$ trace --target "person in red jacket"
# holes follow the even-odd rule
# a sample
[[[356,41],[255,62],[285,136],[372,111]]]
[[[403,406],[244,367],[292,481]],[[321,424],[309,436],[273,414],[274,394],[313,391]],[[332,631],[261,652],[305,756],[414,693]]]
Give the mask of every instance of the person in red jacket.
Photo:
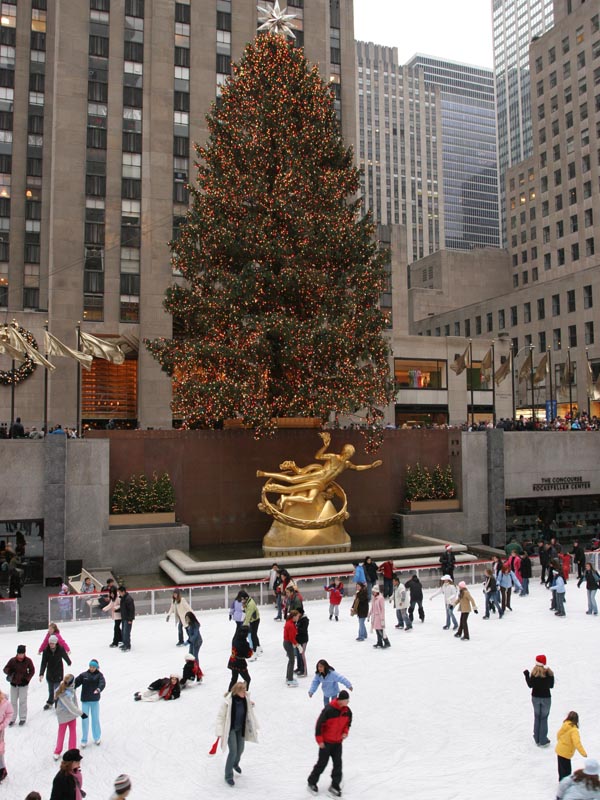
[[[284,626],[283,633],[283,645],[288,659],[286,675],[286,683],[288,687],[298,687],[298,682],[294,676],[294,670],[296,650],[298,648],[302,651],[302,646],[298,644],[297,637],[297,628],[295,622],[295,615],[293,616],[287,616]]]
[[[394,571],[393,560],[388,560],[379,565],[378,572],[382,573],[384,586],[383,591],[383,597],[385,598],[393,596],[393,579]]]
[[[313,768],[308,778],[308,789],[313,795],[318,793],[318,779],[326,767],[330,757],[333,765],[329,790],[330,795],[341,798],[342,762],[342,742],[348,735],[352,719],[352,713],[348,705],[350,696],[346,690],[342,690],[322,711],[316,723],[315,737],[319,747],[318,759]]]

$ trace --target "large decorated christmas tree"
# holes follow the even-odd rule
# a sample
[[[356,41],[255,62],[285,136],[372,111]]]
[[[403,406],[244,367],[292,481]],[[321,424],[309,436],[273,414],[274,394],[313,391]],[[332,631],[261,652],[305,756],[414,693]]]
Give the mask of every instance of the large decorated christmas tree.
[[[381,407],[389,402],[391,392],[387,349],[382,333],[386,321],[378,303],[384,285],[383,254],[377,250],[371,218],[360,215],[359,172],[353,165],[352,151],[344,146],[330,88],[321,80],[317,67],[310,67],[301,51],[272,30],[258,36],[246,49],[208,118],[209,135],[207,146],[199,148],[198,187],[192,190],[193,203],[179,237],[172,244],[173,258],[187,283],[168,288],[164,305],[180,325],[176,337],[145,342],[173,382],[173,410],[189,427],[212,426],[227,418],[240,418],[260,435],[272,429],[273,417],[292,416],[328,418],[331,413],[360,414],[370,430],[381,418]]]

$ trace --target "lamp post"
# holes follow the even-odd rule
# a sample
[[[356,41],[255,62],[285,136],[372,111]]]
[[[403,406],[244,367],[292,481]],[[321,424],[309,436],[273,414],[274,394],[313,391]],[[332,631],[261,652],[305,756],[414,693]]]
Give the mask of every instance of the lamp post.
[[[547,347],[549,375],[550,387],[550,422],[553,422],[555,417],[554,412],[553,385],[552,368],[551,347],[549,346]]]
[[[531,413],[532,425],[535,425],[535,410],[534,387],[534,381],[533,358],[533,353],[534,345],[530,343],[529,347],[530,351],[530,371],[531,393]]]
[[[589,349],[586,345],[585,351],[586,355],[586,363],[587,375],[589,376],[586,381],[587,408],[588,422],[589,423],[590,416],[591,412],[590,395],[590,390],[589,383],[592,381],[590,380],[593,376],[591,374],[591,368],[589,362]]]
[[[469,342],[469,370],[471,389],[471,426],[473,429],[474,423],[474,390],[473,386],[474,380],[473,363],[472,340],[470,337]]]
[[[494,429],[496,426],[496,400],[495,377],[494,375],[495,371],[495,340],[492,338],[491,349],[492,354],[491,359],[491,372],[492,388],[493,396],[492,394],[493,414],[493,423]]]
[[[516,420],[516,410],[515,391],[514,368],[514,347],[512,341],[510,344],[509,353],[511,372],[512,403],[512,414],[513,424]]]
[[[569,409],[571,424],[573,419],[572,398],[572,383],[571,360],[570,347],[568,347],[568,370],[569,392]]]

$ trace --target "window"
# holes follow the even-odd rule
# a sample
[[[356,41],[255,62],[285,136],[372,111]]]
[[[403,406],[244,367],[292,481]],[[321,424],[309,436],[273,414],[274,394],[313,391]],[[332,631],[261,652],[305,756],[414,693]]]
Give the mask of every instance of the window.
[[[561,330],[561,328],[553,329],[553,350],[558,352],[561,348]]]
[[[460,321],[458,321],[454,323],[454,335],[456,336],[460,336],[461,334],[461,330]]]
[[[552,296],[552,316],[560,316],[560,295],[556,294]]]
[[[565,263],[565,252],[564,248],[559,248],[557,251],[557,265],[562,267]]]
[[[537,310],[538,320],[542,320],[545,319],[545,302],[544,298],[539,298],[537,301]]]
[[[558,211],[562,210],[563,206],[563,199],[562,194],[559,194],[555,196],[555,210]]]
[[[559,220],[556,224],[556,234],[557,238],[562,238],[564,235],[564,224],[563,220]]]
[[[577,232],[578,230],[578,219],[577,215],[572,215],[570,218],[570,229],[571,233]]]
[[[591,256],[595,255],[595,241],[593,237],[589,237],[591,238],[586,239],[586,256]]]
[[[546,349],[546,334],[544,331],[540,331],[538,335],[538,345],[540,353],[541,354],[545,353]]]
[[[576,177],[576,173],[575,166],[574,162],[570,162],[568,165],[567,169],[568,179],[572,179]]]
[[[585,227],[588,227],[593,225],[594,218],[593,217],[593,210],[591,208],[584,210],[584,221]]]
[[[584,323],[584,329],[585,345],[590,345],[594,344],[594,321],[589,321]]]
[[[544,268],[546,271],[551,269],[551,254],[549,253],[545,253],[544,256]]]
[[[567,290],[567,309],[570,314],[576,311],[575,290]]]
[[[526,302],[525,304],[524,302],[524,323],[530,323],[531,321],[531,304],[530,302]]]
[[[97,57],[108,58],[109,54],[109,39],[106,37],[91,35],[89,37],[89,55]]]
[[[569,325],[568,328],[568,335],[569,347],[573,348],[577,347],[577,331],[575,325]]]
[[[503,310],[499,310],[498,313],[498,324],[499,330],[504,330],[506,326],[505,323],[505,311]]]
[[[565,54],[569,52],[570,48],[569,38],[568,36],[562,39],[562,53]]]
[[[585,52],[586,51],[581,51],[577,56],[577,68],[578,70],[584,68],[586,63]]]
[[[401,389],[447,389],[447,361],[438,360],[394,358],[394,370],[395,384]]]
[[[517,306],[512,306],[510,309],[511,326],[517,326],[518,324],[518,313]]]
[[[492,332],[493,330],[493,314],[489,311],[486,315],[486,326],[487,332]]]
[[[468,337],[467,338],[471,336],[471,323],[470,319],[466,319],[464,323],[465,331],[465,337]]]
[[[482,320],[481,316],[476,316],[475,321],[475,329],[476,335],[481,335],[482,331]]]

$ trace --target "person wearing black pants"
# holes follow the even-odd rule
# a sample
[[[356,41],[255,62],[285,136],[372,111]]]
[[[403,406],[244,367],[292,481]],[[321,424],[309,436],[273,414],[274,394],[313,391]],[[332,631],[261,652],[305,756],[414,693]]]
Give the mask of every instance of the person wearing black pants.
[[[348,705],[350,696],[346,690],[342,690],[322,711],[316,723],[315,735],[319,748],[318,758],[308,778],[308,789],[313,794],[318,794],[318,781],[320,776],[325,769],[330,758],[332,762],[331,785],[328,792],[335,797],[341,797],[342,765],[342,741],[347,738],[352,720],[352,713]]]
[[[228,661],[228,667],[231,671],[232,675],[228,689],[230,692],[240,675],[246,684],[246,688],[249,688],[251,680],[249,673],[246,659],[251,657],[253,653],[248,643],[247,639],[249,631],[249,627],[243,624],[237,627],[232,642],[231,654]]]

